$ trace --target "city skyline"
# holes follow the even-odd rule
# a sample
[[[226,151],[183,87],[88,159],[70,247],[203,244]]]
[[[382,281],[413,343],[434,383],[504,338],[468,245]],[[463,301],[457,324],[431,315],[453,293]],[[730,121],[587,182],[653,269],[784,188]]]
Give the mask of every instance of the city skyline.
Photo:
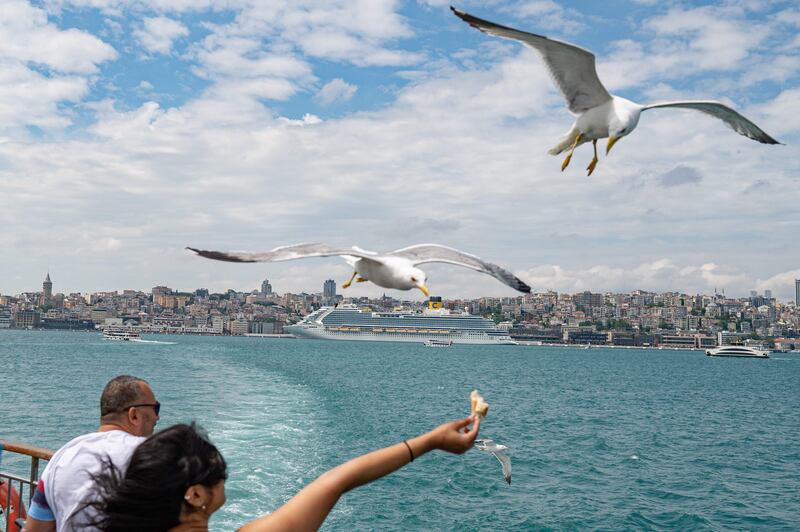
[[[614,93],[642,102],[663,99],[720,99],[755,121],[786,146],[763,146],[728,131],[719,121],[688,111],[652,112],[633,135],[620,141],[589,179],[582,170],[591,154],[582,150],[565,173],[547,152],[571,119],[537,55],[518,44],[478,33],[451,14],[447,2],[319,2],[307,5],[257,3],[235,0],[226,3],[154,1],[10,0],[0,14],[0,34],[9,45],[0,50],[6,74],[0,85],[6,105],[0,107],[0,184],[5,198],[0,236],[0,293],[13,294],[37,288],[47,268],[66,291],[81,292],[157,286],[205,287],[213,291],[258,287],[265,276],[281,292],[298,292],[332,279],[341,285],[353,272],[335,258],[262,266],[214,263],[193,257],[184,247],[258,250],[311,241],[385,251],[428,241],[459,248],[509,269],[537,291],[678,291],[740,295],[769,289],[780,300],[793,299],[800,268],[796,251],[800,125],[800,8],[793,2],[752,3],[626,2],[620,10],[585,2],[462,2],[454,5],[481,17],[575,43],[596,52],[599,75]],[[512,296],[514,291],[478,274],[437,264],[428,271],[431,291],[453,297]],[[384,290],[363,282],[339,294],[378,297]],[[393,297],[423,297],[392,292]]]
[[[257,286],[238,288],[230,287],[220,291],[213,291],[205,287],[181,288],[169,288],[177,293],[194,294],[201,290],[211,293],[225,293],[230,290],[245,294],[249,293],[267,295],[296,294],[317,294],[322,296],[324,300],[331,301],[337,297],[354,298],[361,298],[370,296],[349,294],[347,289],[338,293],[335,279],[326,279],[317,290],[311,288],[294,292],[275,289],[268,278],[263,278]],[[655,291],[642,289],[636,289],[620,292],[587,289],[574,292],[567,292],[556,290],[548,290],[532,291],[533,296],[551,293],[560,293],[572,295],[587,294],[628,294],[639,292],[662,294],[677,294],[710,296],[718,294],[733,299],[742,299],[759,297],[780,302],[794,303],[800,308],[800,278],[794,281],[794,293],[783,301],[768,288],[763,291],[749,290],[747,294],[735,294],[727,293],[723,290],[711,293],[691,292],[680,290]],[[6,293],[0,287],[0,296],[15,297],[21,294],[40,294],[39,305],[51,299],[56,295],[80,294],[84,295],[132,291],[146,293],[165,288],[165,284],[158,284],[152,287],[141,288],[133,287],[121,287],[97,290],[73,291],[54,290],[55,283],[51,280],[50,271],[47,271],[40,290],[25,290],[14,293]],[[427,297],[418,298],[414,291],[403,292],[397,290],[381,289],[380,293],[399,300],[412,301],[426,301]],[[435,296],[444,297],[448,300],[494,298],[511,298],[524,297],[518,293],[505,296],[495,296],[485,295],[472,298],[467,298],[431,293]]]

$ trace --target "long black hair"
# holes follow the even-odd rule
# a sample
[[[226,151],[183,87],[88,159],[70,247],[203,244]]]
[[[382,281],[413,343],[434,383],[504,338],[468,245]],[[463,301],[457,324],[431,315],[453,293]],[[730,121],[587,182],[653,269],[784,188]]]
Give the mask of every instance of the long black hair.
[[[84,506],[92,517],[89,523],[73,523],[79,526],[90,525],[106,531],[123,531],[162,532],[180,524],[180,515],[186,491],[189,486],[200,484],[211,487],[227,477],[227,467],[224,459],[217,449],[207,438],[201,428],[192,423],[175,425],[154,434],[136,448],[124,474],[107,459],[103,461],[103,470],[92,478],[96,484],[94,495]]]

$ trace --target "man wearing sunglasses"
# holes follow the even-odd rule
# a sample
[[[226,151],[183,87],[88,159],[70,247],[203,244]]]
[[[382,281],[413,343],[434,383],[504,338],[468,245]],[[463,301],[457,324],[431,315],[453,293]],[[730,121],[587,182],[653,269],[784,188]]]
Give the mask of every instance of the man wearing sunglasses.
[[[55,453],[43,472],[30,507],[25,532],[87,530],[79,524],[87,522],[87,510],[83,508],[87,494],[91,493],[93,482],[92,477],[100,472],[103,460],[108,459],[123,472],[134,449],[152,433],[159,419],[160,405],[148,383],[143,379],[127,375],[121,375],[110,380],[102,392],[100,402],[100,425],[97,431],[77,437],[66,444]]]

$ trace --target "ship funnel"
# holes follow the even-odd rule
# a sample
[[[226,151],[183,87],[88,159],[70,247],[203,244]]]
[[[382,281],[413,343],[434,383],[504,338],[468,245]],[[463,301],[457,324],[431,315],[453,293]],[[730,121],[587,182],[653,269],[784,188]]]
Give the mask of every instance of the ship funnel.
[[[428,301],[428,309],[433,310],[437,310],[442,308],[442,297],[438,296],[431,296]]]

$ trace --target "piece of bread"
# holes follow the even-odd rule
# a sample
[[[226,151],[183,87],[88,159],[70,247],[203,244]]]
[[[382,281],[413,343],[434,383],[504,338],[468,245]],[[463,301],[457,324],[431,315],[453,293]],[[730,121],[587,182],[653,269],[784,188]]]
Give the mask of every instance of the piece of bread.
[[[473,390],[470,395],[471,407],[471,413],[476,415],[480,418],[483,419],[488,412],[489,406],[477,390]]]

